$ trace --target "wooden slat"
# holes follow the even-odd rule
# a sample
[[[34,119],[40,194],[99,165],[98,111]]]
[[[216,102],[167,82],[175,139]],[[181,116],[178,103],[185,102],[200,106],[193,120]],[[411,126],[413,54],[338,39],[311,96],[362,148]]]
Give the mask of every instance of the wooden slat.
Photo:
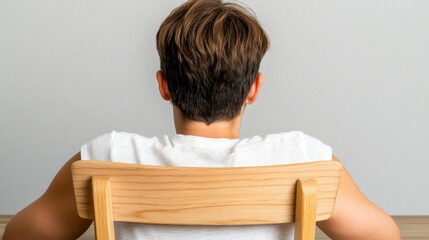
[[[313,179],[306,179],[304,180],[298,180],[297,184],[296,197],[296,206],[295,213],[296,211],[295,222],[295,240],[314,240],[315,236],[316,222],[316,201],[317,197],[316,195],[317,189],[316,191],[317,182]]]
[[[295,218],[294,207],[296,183],[297,179],[315,179],[320,186],[317,190],[317,202],[320,206],[317,210],[316,220],[323,220],[329,218],[334,205],[342,164],[334,161],[325,161],[309,163],[284,165],[252,167],[217,168],[172,167],[129,164],[110,162],[90,161],[86,160],[73,163],[72,170],[79,215],[84,218],[92,219],[94,215],[91,204],[90,181],[92,175],[105,176],[110,176],[111,182],[113,217],[114,221],[123,221],[168,224],[199,225],[237,225],[286,223],[293,222]]]
[[[113,214],[112,210],[111,189],[110,178],[106,176],[94,176],[92,178],[93,198],[95,218],[95,225],[96,235],[99,240],[114,240],[114,235]]]

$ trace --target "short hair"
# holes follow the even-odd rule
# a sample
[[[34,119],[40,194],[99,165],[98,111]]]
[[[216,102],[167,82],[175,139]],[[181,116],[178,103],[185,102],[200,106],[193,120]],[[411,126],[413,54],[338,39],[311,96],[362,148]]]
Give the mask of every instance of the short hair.
[[[186,119],[204,122],[208,125],[218,120],[232,120],[240,114],[243,104],[258,73],[261,60],[269,46],[268,36],[258,22],[253,12],[246,7],[234,2],[224,2],[220,0],[190,0],[173,10],[160,26],[156,36],[157,48],[160,58],[161,69],[166,79],[172,102],[182,113]]]

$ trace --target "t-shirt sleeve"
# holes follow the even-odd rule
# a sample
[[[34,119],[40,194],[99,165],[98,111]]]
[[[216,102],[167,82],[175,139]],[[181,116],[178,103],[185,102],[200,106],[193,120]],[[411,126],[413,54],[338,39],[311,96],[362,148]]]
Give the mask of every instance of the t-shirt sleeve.
[[[114,132],[112,132],[98,137],[86,144],[81,147],[81,159],[84,160],[101,160],[110,161],[112,160],[113,144],[113,136]]]
[[[310,161],[332,160],[332,151],[331,147],[325,144],[319,140],[303,133],[299,132],[300,143],[303,151],[306,156],[308,162],[309,161]]]

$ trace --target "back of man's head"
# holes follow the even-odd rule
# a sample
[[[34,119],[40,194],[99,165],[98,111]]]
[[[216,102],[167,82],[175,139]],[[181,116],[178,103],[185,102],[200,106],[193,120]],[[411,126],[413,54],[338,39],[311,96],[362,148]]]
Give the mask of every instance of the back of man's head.
[[[166,79],[173,104],[178,108],[186,119],[199,121],[209,124],[221,120],[231,120],[239,115],[250,88],[258,73],[260,62],[268,48],[269,42],[267,35],[260,25],[251,11],[239,4],[230,2],[225,3],[220,0],[189,0],[189,1],[175,9],[171,13],[163,22],[157,34],[157,47],[161,63],[161,68]]]

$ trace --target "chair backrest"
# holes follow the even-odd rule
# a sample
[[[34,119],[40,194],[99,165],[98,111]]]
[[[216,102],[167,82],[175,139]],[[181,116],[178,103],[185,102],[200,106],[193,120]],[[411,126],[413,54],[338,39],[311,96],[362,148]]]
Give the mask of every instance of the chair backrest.
[[[328,161],[283,165],[248,167],[217,168],[152,166],[89,160],[85,160],[72,163],[72,174],[78,212],[82,218],[95,219],[96,236],[100,239],[114,239],[113,221],[117,221],[159,224],[192,225],[246,225],[287,223],[296,222],[295,229],[296,239],[314,239],[315,221],[328,219],[333,211],[342,165],[335,161]],[[309,238],[302,238],[306,233]]]

